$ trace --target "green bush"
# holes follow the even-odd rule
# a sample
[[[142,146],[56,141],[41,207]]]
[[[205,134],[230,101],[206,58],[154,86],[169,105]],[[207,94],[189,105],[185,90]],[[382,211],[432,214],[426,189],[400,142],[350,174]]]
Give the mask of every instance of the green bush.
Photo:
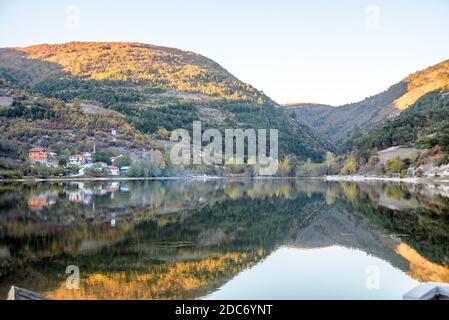
[[[3,179],[14,179],[21,178],[23,177],[23,173],[21,171],[17,170],[0,170],[0,178]]]
[[[407,175],[407,170],[410,165],[410,160],[408,159],[401,159],[400,157],[396,157],[394,158],[386,161],[386,162],[383,168],[384,173],[391,174],[399,173],[402,177]]]
[[[342,175],[349,175],[355,173],[357,170],[357,162],[355,157],[352,153],[345,161],[343,166],[339,173]]]

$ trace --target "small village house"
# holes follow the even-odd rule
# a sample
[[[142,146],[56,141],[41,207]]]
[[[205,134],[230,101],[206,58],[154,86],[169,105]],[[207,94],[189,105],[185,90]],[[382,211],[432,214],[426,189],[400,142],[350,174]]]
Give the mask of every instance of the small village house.
[[[89,163],[92,162],[92,153],[88,152],[85,152],[82,154],[84,158],[84,161]]]
[[[104,162],[103,162],[99,161],[101,162],[96,162],[94,165],[94,166],[99,168],[103,168],[107,167],[107,164]]]
[[[28,152],[28,156],[30,159],[31,160],[35,162],[46,163],[48,160],[48,152],[43,148],[31,148]]]
[[[111,165],[109,166],[107,166],[106,169],[108,174],[116,176],[119,175],[119,168],[115,166]]]
[[[111,140],[112,142],[116,142],[116,138],[117,132],[115,129],[112,129],[111,132],[112,136]]]
[[[72,165],[82,165],[85,161],[85,157],[81,154],[74,154],[69,157],[69,164]]]
[[[123,166],[121,167],[120,168],[120,174],[125,175],[126,175],[129,170],[129,166]]]

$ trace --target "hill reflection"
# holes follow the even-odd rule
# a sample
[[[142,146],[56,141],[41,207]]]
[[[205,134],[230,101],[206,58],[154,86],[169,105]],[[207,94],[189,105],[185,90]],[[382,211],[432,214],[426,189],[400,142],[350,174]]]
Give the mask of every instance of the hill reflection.
[[[449,234],[448,191],[444,186],[427,186],[384,183],[346,183],[276,179],[272,180],[221,180],[204,182],[187,180],[157,181],[9,183],[0,185],[0,292],[4,297],[12,284],[62,299],[160,299],[197,298],[212,292],[239,273],[255,265],[281,246],[312,249],[337,245],[360,250],[383,260],[420,281],[448,281]],[[67,265],[79,265],[81,276],[81,289],[67,290],[65,284]]]

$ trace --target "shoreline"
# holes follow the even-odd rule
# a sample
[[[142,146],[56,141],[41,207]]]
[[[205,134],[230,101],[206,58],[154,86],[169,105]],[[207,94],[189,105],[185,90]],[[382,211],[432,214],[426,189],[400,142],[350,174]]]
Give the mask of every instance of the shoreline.
[[[343,181],[354,182],[375,181],[398,182],[402,182],[406,183],[415,184],[431,183],[435,184],[442,183],[449,183],[449,177],[445,178],[438,177],[430,178],[432,177],[424,178],[404,178],[392,177],[372,176],[350,175],[341,176],[335,175],[331,175],[329,176],[325,176],[323,177],[325,181]]]
[[[45,181],[53,182],[76,181],[137,181],[152,180],[156,181],[167,180],[217,180],[233,179],[235,180],[240,179],[249,180],[247,179],[256,180],[262,180],[267,179],[271,180],[278,179],[291,179],[289,180],[298,179],[323,179],[323,177],[287,177],[265,176],[259,176],[255,177],[247,176],[180,176],[158,177],[112,177],[61,177],[39,178],[32,178],[34,177],[15,179],[0,179],[0,183],[11,182],[47,182]]]
[[[127,181],[160,180],[197,180],[204,179],[213,180],[222,178],[220,177],[215,177],[209,176],[204,178],[199,176],[193,177],[180,177],[173,176],[169,177],[68,177],[66,178],[62,177],[40,178],[32,178],[10,179],[0,179],[0,182],[44,182],[48,181],[53,182],[76,181]]]
[[[33,177],[16,179],[0,179],[0,183],[23,182],[53,182],[76,181],[147,181],[182,180],[201,181],[224,180],[322,180],[328,182],[359,182],[374,181],[397,182],[416,184],[430,183],[434,184],[445,183],[449,184],[449,178],[405,178],[391,177],[373,176],[351,175],[340,176],[338,175],[328,175],[326,176],[302,177],[257,176],[253,177],[249,176],[180,176],[158,177],[85,177],[62,177],[40,178],[31,178]]]

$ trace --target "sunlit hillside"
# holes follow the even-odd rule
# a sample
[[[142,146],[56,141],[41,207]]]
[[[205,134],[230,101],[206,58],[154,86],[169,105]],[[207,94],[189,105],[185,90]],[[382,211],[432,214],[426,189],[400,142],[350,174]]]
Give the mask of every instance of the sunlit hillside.
[[[306,103],[307,104],[292,104],[286,106],[290,112],[294,112],[303,123],[309,126],[325,138],[334,143],[335,146],[340,146],[345,142],[364,133],[396,117],[404,110],[418,102],[419,99],[434,91],[446,91],[449,87],[449,60],[447,60],[423,70],[410,75],[400,82],[393,85],[385,91],[374,96],[368,97],[361,101],[336,107]]]
[[[141,84],[148,87],[166,89],[174,89],[184,92],[191,92],[220,97],[233,100],[239,99],[264,102],[267,98],[251,86],[240,81],[212,60],[195,53],[176,49],[161,47],[138,43],[130,43],[110,42],[106,43],[94,42],[72,42],[54,45],[45,44],[13,49],[1,49],[0,54],[0,65],[8,69],[16,79],[33,84],[55,77],[67,77],[74,76],[86,79],[130,81],[134,84]],[[46,65],[36,64],[37,61],[46,62]]]
[[[395,101],[395,105],[401,110],[405,109],[416,102],[419,98],[432,91],[444,89],[449,89],[449,59],[436,65],[430,67],[422,71],[419,71],[407,77],[404,81],[407,85],[407,91],[399,98]]]

